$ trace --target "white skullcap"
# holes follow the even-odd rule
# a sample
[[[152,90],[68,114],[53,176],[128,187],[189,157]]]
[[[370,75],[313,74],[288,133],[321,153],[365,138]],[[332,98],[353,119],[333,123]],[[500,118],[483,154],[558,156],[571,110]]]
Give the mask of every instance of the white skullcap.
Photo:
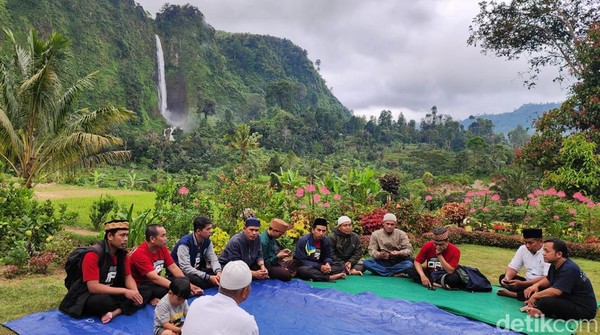
[[[338,218],[337,224],[338,226],[342,225],[342,224],[347,222],[351,222],[351,219],[347,216],[342,216]]]
[[[383,222],[390,221],[398,222],[396,216],[392,213],[386,213],[383,218]]]
[[[238,290],[246,287],[251,284],[252,279],[252,275],[250,270],[247,264],[244,261],[239,260],[235,261],[232,261],[226,264],[222,271],[220,282],[220,286],[225,289],[232,290]]]

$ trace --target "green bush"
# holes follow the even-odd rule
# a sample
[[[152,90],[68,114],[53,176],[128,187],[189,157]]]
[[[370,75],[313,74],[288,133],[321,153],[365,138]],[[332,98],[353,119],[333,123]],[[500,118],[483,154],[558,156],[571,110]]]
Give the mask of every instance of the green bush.
[[[110,212],[115,212],[118,208],[118,204],[116,200],[113,196],[109,195],[101,195],[99,200],[93,202],[90,211],[89,217],[95,230],[98,231],[101,223],[106,222]]]

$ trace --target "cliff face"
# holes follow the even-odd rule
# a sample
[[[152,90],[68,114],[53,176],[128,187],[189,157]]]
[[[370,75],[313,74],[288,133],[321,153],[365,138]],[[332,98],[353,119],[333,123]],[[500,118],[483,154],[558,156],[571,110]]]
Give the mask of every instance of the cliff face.
[[[261,115],[271,106],[282,108],[296,115],[306,108],[330,110],[336,115],[349,116],[348,112],[330,92],[303,50],[288,40],[265,36],[219,32],[206,23],[200,10],[190,5],[164,7],[155,20],[132,0],[0,0],[0,17],[5,27],[13,30],[19,40],[25,41],[25,33],[29,27],[34,27],[44,36],[54,29],[71,39],[71,54],[67,62],[66,81],[97,70],[101,71],[95,90],[81,99],[81,105],[95,106],[109,104],[128,107],[141,115],[159,119],[157,90],[155,33],[163,43],[169,111],[183,116],[208,108],[219,114],[231,114],[240,121],[246,121]],[[5,61],[9,51],[5,42],[0,52]]]

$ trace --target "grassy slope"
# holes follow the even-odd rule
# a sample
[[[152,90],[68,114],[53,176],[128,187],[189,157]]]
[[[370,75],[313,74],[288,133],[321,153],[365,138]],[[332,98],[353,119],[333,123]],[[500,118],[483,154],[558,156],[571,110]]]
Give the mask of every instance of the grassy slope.
[[[29,275],[24,278],[8,280],[0,278],[0,322],[5,322],[31,313],[56,308],[66,292],[63,285],[64,274],[61,269],[55,269],[50,275]],[[497,282],[498,275],[502,273],[513,255],[513,250],[482,246],[470,245],[459,245],[462,252],[461,264],[477,267],[488,277],[493,284]],[[597,299],[600,292],[600,262],[578,259],[574,259],[583,269],[587,273],[596,289]],[[0,329],[0,335],[12,334],[6,330]],[[600,324],[600,316],[596,319]]]

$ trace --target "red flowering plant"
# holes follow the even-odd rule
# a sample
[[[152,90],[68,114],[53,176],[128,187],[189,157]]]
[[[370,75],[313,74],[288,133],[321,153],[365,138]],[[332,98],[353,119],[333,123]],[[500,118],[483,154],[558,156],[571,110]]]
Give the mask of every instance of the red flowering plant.
[[[377,208],[369,212],[363,214],[360,221],[360,224],[365,235],[370,235],[375,231],[382,228],[382,223],[384,215],[389,211],[384,208]]]

